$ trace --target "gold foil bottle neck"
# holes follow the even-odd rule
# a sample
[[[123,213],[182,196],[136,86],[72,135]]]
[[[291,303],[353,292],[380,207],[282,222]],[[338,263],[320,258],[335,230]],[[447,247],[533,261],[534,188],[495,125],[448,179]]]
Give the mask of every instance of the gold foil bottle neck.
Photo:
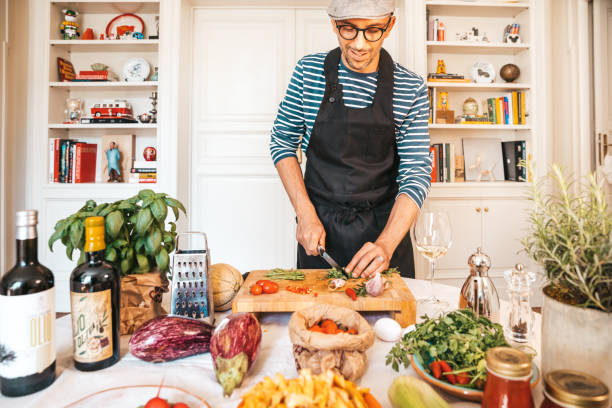
[[[85,248],[84,248],[86,252],[94,252],[104,250],[106,247],[104,237],[105,236],[104,219],[105,218],[97,216],[95,217],[90,217],[86,218],[85,223]]]

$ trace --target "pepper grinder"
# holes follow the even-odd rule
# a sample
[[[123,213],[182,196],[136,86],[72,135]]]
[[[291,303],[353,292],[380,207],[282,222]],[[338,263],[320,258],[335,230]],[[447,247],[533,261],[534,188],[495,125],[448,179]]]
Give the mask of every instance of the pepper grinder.
[[[488,274],[489,269],[491,265],[490,257],[483,252],[479,246],[475,253],[468,258],[468,264],[470,267],[470,275],[463,284],[460,295],[459,304],[459,308],[470,308],[477,317],[483,316],[494,322],[498,323],[500,306],[499,297],[496,289]]]
[[[511,302],[511,307],[510,314],[508,318],[508,324],[511,340],[518,343],[527,343],[532,335],[533,327],[533,313],[531,308],[529,299],[531,290],[536,282],[536,273],[527,271],[522,264],[516,264],[514,268],[503,272]]]

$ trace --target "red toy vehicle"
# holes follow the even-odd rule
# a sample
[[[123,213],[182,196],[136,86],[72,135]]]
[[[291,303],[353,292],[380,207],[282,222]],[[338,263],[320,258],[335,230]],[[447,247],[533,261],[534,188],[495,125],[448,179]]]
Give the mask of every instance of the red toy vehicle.
[[[133,114],[131,105],[125,100],[110,100],[100,104],[94,104],[91,109],[91,113],[93,117],[98,118],[120,118],[124,117],[129,118],[133,118]]]

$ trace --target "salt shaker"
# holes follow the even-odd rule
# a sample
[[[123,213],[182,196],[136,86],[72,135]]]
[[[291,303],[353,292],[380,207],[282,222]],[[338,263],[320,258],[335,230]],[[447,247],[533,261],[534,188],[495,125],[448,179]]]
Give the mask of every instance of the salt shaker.
[[[464,283],[461,290],[459,304],[459,308],[471,308],[477,317],[483,316],[494,322],[499,322],[499,315],[500,305],[498,293],[493,283],[488,274],[491,263],[489,256],[482,252],[480,246],[473,255],[469,256],[468,263],[470,267],[470,274]]]
[[[504,276],[507,286],[511,303],[508,325],[511,340],[518,343],[527,343],[533,331],[533,313],[530,304],[530,294],[536,280],[536,273],[527,271],[522,264],[516,264],[514,268],[504,272]]]

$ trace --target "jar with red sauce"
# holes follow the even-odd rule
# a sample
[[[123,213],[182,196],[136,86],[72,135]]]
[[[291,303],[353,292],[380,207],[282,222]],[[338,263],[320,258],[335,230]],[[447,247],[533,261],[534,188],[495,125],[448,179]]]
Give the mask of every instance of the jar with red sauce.
[[[609,406],[610,398],[610,393],[608,387],[601,381],[595,377],[578,371],[570,370],[558,370],[547,373],[544,379],[544,400],[539,408],[578,408],[582,407],[597,408],[601,407],[606,408]]]
[[[486,380],[481,408],[513,408],[517,407],[526,408],[535,408],[531,392],[530,382],[532,374],[532,366],[531,357],[522,351],[508,347],[495,347],[487,351],[486,356],[487,382]]]

